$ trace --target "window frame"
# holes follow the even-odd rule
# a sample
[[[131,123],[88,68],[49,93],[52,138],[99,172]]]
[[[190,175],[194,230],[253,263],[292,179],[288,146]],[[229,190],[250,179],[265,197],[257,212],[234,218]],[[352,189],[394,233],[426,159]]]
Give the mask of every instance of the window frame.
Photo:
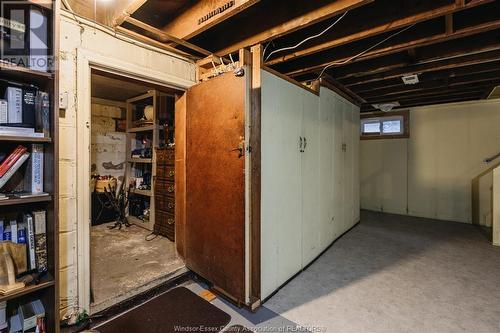
[[[363,140],[390,139],[397,139],[408,138],[410,137],[409,118],[409,110],[405,110],[401,111],[381,112],[373,112],[360,115],[360,139]],[[384,121],[393,119],[402,117],[402,133],[398,134],[384,134],[382,133]],[[374,122],[379,121],[380,123],[380,132],[376,133],[363,133],[363,120],[369,120],[373,119]]]

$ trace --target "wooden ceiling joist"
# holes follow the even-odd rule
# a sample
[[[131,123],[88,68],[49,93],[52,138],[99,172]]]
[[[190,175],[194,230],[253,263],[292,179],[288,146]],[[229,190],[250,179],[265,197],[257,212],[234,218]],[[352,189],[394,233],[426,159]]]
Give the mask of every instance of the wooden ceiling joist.
[[[449,77],[456,78],[478,74],[497,72],[497,75],[499,67],[498,66],[499,62],[495,62],[492,66],[469,66],[463,67],[453,70],[447,69],[440,71],[436,71],[425,73],[419,73],[419,79],[427,82],[441,79],[445,79]],[[396,88],[404,84],[400,76],[397,77],[389,78],[375,82],[349,86],[349,88],[354,90],[359,93],[370,91],[381,88],[395,87]]]
[[[131,17],[126,17],[125,22],[129,23],[156,36],[164,42],[172,42],[178,45],[181,45],[185,47],[203,55],[203,56],[207,56],[213,53],[186,41],[182,39],[175,37],[163,31],[143,22],[138,20]]]
[[[451,70],[457,68],[467,67],[482,64],[486,64],[500,61],[500,50],[492,50],[494,51],[473,54],[432,62],[418,64],[414,64],[406,66],[402,63],[401,68],[375,73],[366,73],[366,75],[348,78],[340,81],[341,83],[347,87],[390,79],[394,78],[398,78],[405,75],[418,74],[443,70]]]
[[[378,104],[387,102],[392,101],[398,101],[402,100],[406,98],[410,99],[414,99],[422,97],[438,97],[442,95],[458,95],[464,93],[484,92],[484,90],[490,85],[479,85],[477,86],[471,87],[464,89],[451,88],[445,89],[432,89],[417,91],[410,94],[406,93],[398,95],[384,96],[380,96],[367,99],[365,103],[372,104]]]
[[[116,10],[111,19],[111,25],[114,27],[121,25],[125,20],[125,19],[129,17],[138,10],[141,6],[145,4],[147,0],[133,0],[129,1],[126,2],[128,2],[124,8],[123,9],[119,8]]]
[[[399,19],[395,21],[390,21],[386,23],[373,27],[326,42],[303,49],[292,52],[286,55],[277,57],[265,63],[270,66],[302,57],[310,55],[363,39],[367,38],[386,32],[397,30],[420,22],[429,20],[443,16],[451,16],[455,12],[492,2],[492,0],[475,0],[470,2],[465,6],[454,4],[444,6]]]
[[[116,26],[115,30],[125,35],[132,37],[137,40],[146,44],[154,46],[159,48],[185,57],[191,59],[195,59],[192,55],[177,49],[167,44],[153,39],[140,34],[134,31],[124,28],[120,26]]]
[[[427,82],[422,82],[414,86],[405,85],[398,88],[392,87],[377,89],[363,94],[362,96],[367,100],[374,97],[381,96],[387,96],[390,100],[395,95],[409,94],[415,92],[432,89],[444,89],[466,87],[466,88],[473,84],[483,85],[490,84],[497,84],[500,82],[500,78],[497,72],[496,77],[487,75],[470,77],[468,78],[461,78],[458,80],[452,78],[445,80],[439,80]]]
[[[165,33],[178,38],[187,40],[228,19],[259,2],[261,0],[236,0],[230,1],[201,0],[185,10],[173,20],[166,25],[163,29]]]
[[[320,80],[320,84],[331,90],[336,92],[340,95],[353,103],[357,105],[361,105],[367,102],[362,98],[356,94],[348,88],[345,87],[339,84],[335,79],[328,75],[326,76]]]
[[[375,0],[339,0],[327,2],[323,1],[324,5],[297,16],[289,14],[301,9],[296,6],[289,6],[287,2],[273,1],[277,7],[275,12],[265,13],[261,15],[267,15],[267,17],[258,18],[265,21],[270,19],[270,22],[279,22],[276,25],[241,39],[236,43],[219,50],[218,53],[225,55],[246,47],[260,43],[264,43],[271,40],[307,27],[324,20],[335,16],[346,11],[365,5]],[[288,19],[282,19],[285,14]]]
[[[413,41],[372,50],[357,58],[348,63],[367,60],[400,52],[415,48],[431,45],[438,43],[462,38],[486,32],[500,28],[500,20],[497,21],[484,23],[479,25],[465,28],[456,31],[449,35],[445,33],[432,36]],[[319,71],[328,65],[334,62],[342,63],[351,58],[351,55],[344,58],[331,59],[322,63],[309,66],[303,66],[299,69],[287,71],[286,74],[293,77],[296,76]],[[331,66],[335,68],[339,66]]]

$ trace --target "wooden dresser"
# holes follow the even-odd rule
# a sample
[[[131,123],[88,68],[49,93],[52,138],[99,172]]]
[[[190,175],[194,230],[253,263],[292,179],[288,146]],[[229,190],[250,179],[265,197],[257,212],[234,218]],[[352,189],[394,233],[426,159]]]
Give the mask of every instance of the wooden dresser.
[[[175,158],[175,148],[157,148],[156,153],[156,178],[154,186],[155,196],[155,217],[154,232],[167,237],[170,241],[175,241]]]

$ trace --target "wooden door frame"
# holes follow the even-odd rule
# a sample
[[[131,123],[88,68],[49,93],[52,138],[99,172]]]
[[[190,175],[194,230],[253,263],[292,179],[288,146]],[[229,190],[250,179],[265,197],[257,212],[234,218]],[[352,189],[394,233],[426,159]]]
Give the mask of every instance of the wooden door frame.
[[[90,197],[90,174],[91,102],[91,70],[95,69],[155,84],[180,90],[185,90],[196,83],[132,63],[104,56],[83,48],[77,48],[77,54],[77,137],[77,178],[76,182],[77,192],[77,235],[78,243],[77,247],[78,297],[78,305],[80,309],[90,311],[90,214],[91,210]]]
[[[263,64],[263,49],[261,43],[252,47],[249,59],[251,70],[250,114],[249,135],[250,152],[249,157],[249,190],[250,197],[249,208],[250,248],[249,276],[250,298],[250,307],[253,310],[260,306],[261,302],[261,82],[261,72]],[[240,52],[240,59],[244,57],[244,53]]]

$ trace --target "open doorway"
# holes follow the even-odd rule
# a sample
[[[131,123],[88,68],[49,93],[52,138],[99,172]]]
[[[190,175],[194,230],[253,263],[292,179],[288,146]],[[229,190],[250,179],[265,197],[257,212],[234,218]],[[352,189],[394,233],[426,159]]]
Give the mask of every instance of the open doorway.
[[[90,142],[91,160],[90,166],[91,180],[90,188],[91,198],[90,259],[91,313],[98,312],[146,290],[150,289],[184,272],[185,268],[183,260],[178,256],[175,245],[174,210],[175,201],[173,160],[168,159],[174,152],[174,91],[170,88],[162,87],[92,69],[91,82],[91,138]]]

